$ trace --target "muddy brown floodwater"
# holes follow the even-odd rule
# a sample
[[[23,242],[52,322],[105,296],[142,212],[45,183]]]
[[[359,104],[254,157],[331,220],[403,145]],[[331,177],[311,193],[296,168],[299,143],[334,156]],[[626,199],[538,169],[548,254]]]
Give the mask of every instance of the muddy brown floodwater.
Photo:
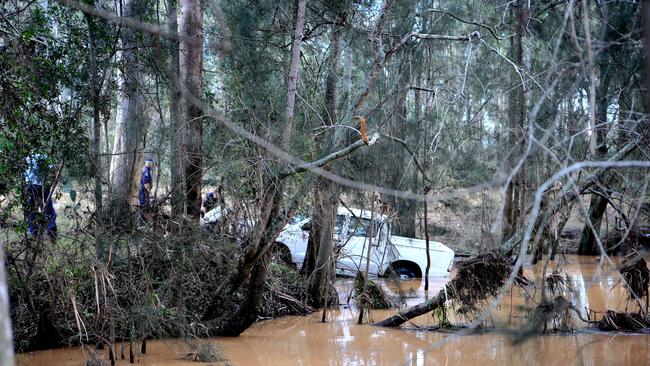
[[[320,322],[321,312],[306,316],[292,316],[258,322],[237,338],[216,338],[199,341],[217,344],[226,361],[208,363],[214,365],[408,365],[474,365],[481,366],[510,364],[515,365],[650,365],[650,335],[599,332],[588,328],[576,318],[572,320],[574,331],[533,337],[518,345],[513,345],[511,333],[506,330],[485,331],[478,334],[464,335],[418,329],[439,323],[429,314],[415,319],[406,326],[407,330],[381,328],[356,324],[358,312],[351,300],[351,305],[329,310],[326,324]],[[564,270],[566,284],[572,291],[564,289],[564,295],[580,309],[589,309],[601,312],[608,309],[635,311],[638,305],[626,301],[625,290],[619,282],[620,276],[610,265],[599,265],[595,257],[568,256],[565,260],[552,261],[547,268],[547,275],[560,265]],[[193,346],[187,341],[172,339],[147,342],[148,354],[135,356],[138,365],[198,365],[186,356]],[[516,290],[488,317],[487,323],[502,329],[514,328],[525,320],[523,307],[530,306],[529,298],[539,298],[539,293]],[[18,365],[32,366],[82,365],[87,356],[87,350],[75,347],[34,352],[18,355]],[[400,290],[408,305],[418,303],[428,296],[435,296],[447,279],[432,279],[430,290],[425,294],[421,281],[383,282],[384,286],[396,293]],[[352,289],[352,280],[342,279],[336,283],[343,305]],[[528,279],[539,281],[544,267],[539,265],[525,270]],[[395,310],[371,310],[371,320],[378,321],[392,314]],[[450,315],[452,322],[467,321]],[[128,365],[128,361],[118,360],[117,365]]]

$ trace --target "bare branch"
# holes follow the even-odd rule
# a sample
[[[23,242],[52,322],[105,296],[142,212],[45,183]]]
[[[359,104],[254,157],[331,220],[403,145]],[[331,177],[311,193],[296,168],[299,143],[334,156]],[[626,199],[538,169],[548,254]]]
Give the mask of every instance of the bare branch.
[[[282,172],[276,176],[280,179],[285,178],[294,174],[322,167],[330,162],[346,156],[366,144],[362,138],[352,144],[342,149],[332,153],[320,159],[313,162],[302,164],[293,169]],[[367,145],[372,146],[379,138],[379,134],[375,133],[370,139]]]

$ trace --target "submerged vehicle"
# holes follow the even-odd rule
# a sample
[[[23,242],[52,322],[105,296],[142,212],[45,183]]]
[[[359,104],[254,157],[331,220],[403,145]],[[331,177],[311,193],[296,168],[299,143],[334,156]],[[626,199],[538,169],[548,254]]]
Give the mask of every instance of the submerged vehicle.
[[[369,274],[379,276],[394,274],[404,279],[422,277],[425,272],[427,261],[425,240],[391,235],[391,224],[389,218],[385,215],[374,214],[370,211],[350,208],[338,207],[336,221],[333,236],[335,251],[338,255],[336,268],[337,274],[353,276],[359,271],[365,271],[368,257],[368,246],[370,246],[370,253]],[[311,218],[306,218],[296,223],[287,225],[276,240],[279,245],[284,245],[291,253],[292,262],[301,266],[306,255],[311,226]],[[429,250],[431,263],[428,276],[447,276],[453,264],[454,256],[454,251],[441,243],[429,240]]]

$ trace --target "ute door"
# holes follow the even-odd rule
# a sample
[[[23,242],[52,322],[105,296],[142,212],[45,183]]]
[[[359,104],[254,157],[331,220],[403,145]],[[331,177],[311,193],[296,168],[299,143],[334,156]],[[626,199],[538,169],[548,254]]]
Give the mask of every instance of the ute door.
[[[292,256],[292,261],[300,266],[303,262],[305,255],[311,227],[311,219],[306,219],[292,225],[288,225],[286,229],[282,231],[277,240],[278,241],[286,245],[290,251]]]
[[[390,224],[385,220],[377,222],[377,228],[378,236],[373,240],[372,257],[374,261],[376,261],[378,268],[377,275],[383,275],[385,270],[389,264],[396,260],[398,256],[394,247],[390,242]]]
[[[350,217],[347,233],[348,239],[344,245],[344,249],[339,260],[339,267],[353,274],[357,271],[365,272],[367,261],[368,249],[368,245],[371,245],[370,250],[370,260],[369,273],[373,275],[377,275],[381,265],[383,251],[381,249],[381,245],[378,232],[371,238],[372,227],[371,226],[371,219]],[[376,231],[379,227],[378,224]]]

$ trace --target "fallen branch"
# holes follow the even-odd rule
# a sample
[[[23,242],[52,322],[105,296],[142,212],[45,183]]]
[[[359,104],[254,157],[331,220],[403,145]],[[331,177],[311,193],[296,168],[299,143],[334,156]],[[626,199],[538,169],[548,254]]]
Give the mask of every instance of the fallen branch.
[[[330,154],[316,161],[299,165],[292,169],[283,171],[276,176],[277,179],[282,179],[295,174],[322,167],[332,161],[345,157],[359,148],[366,145],[363,139],[360,139],[344,148]],[[377,142],[379,138],[379,134],[376,133],[372,135],[367,144],[370,146]]]
[[[453,278],[434,298],[409,308],[396,314],[389,318],[374,324],[375,326],[397,327],[409,320],[416,317],[445,306],[446,300],[451,300],[460,306],[457,312],[465,314],[477,311],[478,307],[488,299],[497,295],[498,291],[505,283],[512,269],[512,265],[509,259],[496,252],[489,252],[456,263],[457,271]],[[523,287],[527,282],[522,275],[518,275],[516,283]]]

